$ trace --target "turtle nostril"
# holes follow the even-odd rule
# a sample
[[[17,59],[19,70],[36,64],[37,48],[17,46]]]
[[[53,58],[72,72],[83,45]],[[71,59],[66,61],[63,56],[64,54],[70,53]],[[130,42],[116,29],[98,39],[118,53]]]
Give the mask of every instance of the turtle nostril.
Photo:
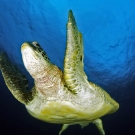
[[[35,41],[31,43],[36,47],[40,47],[39,43]]]

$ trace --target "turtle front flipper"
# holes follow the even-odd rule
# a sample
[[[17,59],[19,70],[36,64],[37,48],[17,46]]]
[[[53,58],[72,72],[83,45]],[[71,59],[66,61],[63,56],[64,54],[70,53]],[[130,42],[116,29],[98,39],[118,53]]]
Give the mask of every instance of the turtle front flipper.
[[[83,56],[84,58],[83,51],[83,43],[82,34],[78,31],[74,16],[73,15],[72,11],[70,9],[68,17],[67,30],[67,44],[65,57],[64,62],[64,78],[67,85],[70,90],[75,93],[78,93],[78,89],[80,91],[84,90],[84,87],[89,85],[89,82],[87,81],[87,77],[85,73],[84,74],[83,63]]]
[[[31,101],[32,101],[34,97],[36,94],[36,92],[34,88],[29,92],[27,91],[28,87],[28,82],[25,76],[10,62],[6,53],[5,54],[4,52],[0,54],[0,69],[4,78],[6,84],[8,88],[16,99],[22,103],[26,105],[27,104]]]

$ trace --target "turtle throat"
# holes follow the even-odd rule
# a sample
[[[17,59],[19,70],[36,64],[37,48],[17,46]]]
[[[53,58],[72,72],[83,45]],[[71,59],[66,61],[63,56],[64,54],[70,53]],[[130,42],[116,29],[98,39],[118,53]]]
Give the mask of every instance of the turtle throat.
[[[56,92],[60,89],[61,85],[62,72],[61,71],[57,66],[53,65],[51,65],[51,66],[45,69],[44,72],[43,72],[39,74],[41,75],[34,79],[35,81],[35,86],[37,90],[39,90],[42,94],[46,95],[51,96],[56,93],[58,93]]]

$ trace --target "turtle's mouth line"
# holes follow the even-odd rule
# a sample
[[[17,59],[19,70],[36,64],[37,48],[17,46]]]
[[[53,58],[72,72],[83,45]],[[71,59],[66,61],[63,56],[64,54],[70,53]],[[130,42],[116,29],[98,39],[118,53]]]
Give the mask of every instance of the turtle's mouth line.
[[[22,44],[21,49],[22,54],[24,54],[24,52],[29,53],[27,54],[32,54],[33,56],[36,60],[40,58],[44,58],[46,62],[47,60],[49,63],[49,57],[48,59],[46,52],[39,46],[35,46],[32,41],[32,43],[29,42],[26,42]]]
[[[32,49],[35,53],[36,51],[35,52],[36,48],[34,45],[33,45],[27,42],[26,42],[22,44],[21,49],[23,51],[27,50],[25,49],[30,49],[31,47],[31,51]]]
[[[37,61],[38,59],[38,55],[36,55],[40,52],[36,51],[36,47],[33,45],[29,43],[26,42],[22,44],[21,49],[22,54],[26,55],[24,56],[27,57],[27,55],[31,54]]]

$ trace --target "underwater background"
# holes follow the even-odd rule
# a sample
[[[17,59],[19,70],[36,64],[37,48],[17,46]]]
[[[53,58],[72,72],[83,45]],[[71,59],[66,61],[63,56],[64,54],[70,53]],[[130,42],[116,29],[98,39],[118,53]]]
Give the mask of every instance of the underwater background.
[[[102,117],[104,129],[107,135],[135,135],[135,0],[21,0],[0,0],[0,52],[6,52],[11,60],[27,77],[29,81],[29,90],[33,86],[33,81],[29,74],[25,69],[22,61],[20,49],[22,43],[26,41],[35,41],[39,42],[46,52],[51,61],[63,70],[63,62],[66,44],[66,26],[69,8],[73,11],[77,24],[78,28],[83,35],[84,47],[84,68],[89,80],[97,84],[106,90],[120,105],[119,110],[113,114]],[[57,135],[62,125],[51,124],[40,121],[30,116],[27,112],[24,105],[23,105],[16,100],[8,90],[0,72],[0,134],[3,135]],[[99,135],[99,132],[94,124],[90,124],[82,130],[79,125],[71,126],[61,135]]]

